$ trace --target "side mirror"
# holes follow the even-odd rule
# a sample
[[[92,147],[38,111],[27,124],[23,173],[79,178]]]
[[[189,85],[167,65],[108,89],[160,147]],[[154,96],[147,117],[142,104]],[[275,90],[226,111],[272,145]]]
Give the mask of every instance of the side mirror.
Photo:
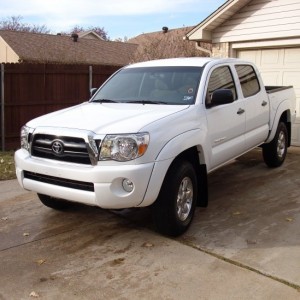
[[[97,88],[91,88],[90,91],[90,97],[92,97],[95,93],[97,90]]]
[[[227,89],[217,89],[219,90],[215,90],[212,95],[211,104],[212,106],[226,104],[234,102],[234,97],[232,91],[233,90]]]

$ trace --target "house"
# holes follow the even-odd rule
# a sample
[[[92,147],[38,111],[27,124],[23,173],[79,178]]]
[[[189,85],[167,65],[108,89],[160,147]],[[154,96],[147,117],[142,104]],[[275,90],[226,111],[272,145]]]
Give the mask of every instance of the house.
[[[133,59],[135,62],[139,61],[143,61],[155,59],[178,57],[205,56],[209,56],[211,51],[210,52],[211,44],[209,43],[202,43],[199,45],[196,43],[191,43],[184,39],[185,35],[194,27],[186,27],[174,29],[170,29],[167,27],[163,27],[161,31],[154,32],[148,33],[144,33],[140,35],[129,40],[128,42],[138,44],[138,47]]]
[[[186,34],[186,39],[197,43],[206,42],[212,42],[212,56],[217,57],[236,57],[252,61],[257,65],[260,70],[263,80],[266,85],[293,85],[295,89],[297,98],[297,117],[296,124],[293,129],[292,141],[294,145],[300,146],[300,0],[228,0],[220,7],[203,21]]]
[[[133,55],[137,48],[137,44],[107,41],[100,39],[93,33],[89,32],[85,34],[85,37],[75,34],[71,36],[44,34],[25,32],[4,30],[0,30],[0,63],[63,63],[94,64],[122,66],[130,63]]]

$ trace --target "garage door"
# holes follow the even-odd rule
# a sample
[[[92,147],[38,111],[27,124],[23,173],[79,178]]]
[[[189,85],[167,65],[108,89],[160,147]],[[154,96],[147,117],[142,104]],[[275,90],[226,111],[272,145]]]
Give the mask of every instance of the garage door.
[[[259,69],[265,85],[293,85],[296,93],[297,101],[297,121],[293,128],[292,137],[292,144],[300,146],[300,48],[284,48],[282,49],[271,49],[249,50],[244,50],[238,51],[238,57],[255,63]]]

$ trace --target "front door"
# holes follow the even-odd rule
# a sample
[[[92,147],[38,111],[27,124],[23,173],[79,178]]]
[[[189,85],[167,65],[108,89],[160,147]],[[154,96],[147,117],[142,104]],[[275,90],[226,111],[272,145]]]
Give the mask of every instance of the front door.
[[[225,162],[235,157],[245,151],[245,140],[244,136],[246,116],[244,99],[238,99],[236,88],[231,71],[229,66],[223,66],[213,69],[211,73],[210,73],[206,97],[206,110],[208,130],[208,134],[211,152],[209,170],[213,169]],[[215,106],[211,107],[210,104],[211,94],[218,89],[230,89],[233,93],[235,101],[232,103]]]

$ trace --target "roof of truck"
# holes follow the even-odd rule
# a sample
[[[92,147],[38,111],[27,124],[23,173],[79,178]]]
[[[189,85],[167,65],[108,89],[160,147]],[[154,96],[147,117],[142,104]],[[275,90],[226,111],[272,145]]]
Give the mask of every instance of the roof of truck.
[[[133,64],[129,65],[125,68],[145,67],[149,67],[170,66],[187,66],[202,67],[206,64],[213,61],[218,62],[231,62],[234,60],[235,62],[240,61],[240,60],[233,58],[219,58],[197,57],[183,57],[181,58],[174,58],[166,59],[154,60]]]

